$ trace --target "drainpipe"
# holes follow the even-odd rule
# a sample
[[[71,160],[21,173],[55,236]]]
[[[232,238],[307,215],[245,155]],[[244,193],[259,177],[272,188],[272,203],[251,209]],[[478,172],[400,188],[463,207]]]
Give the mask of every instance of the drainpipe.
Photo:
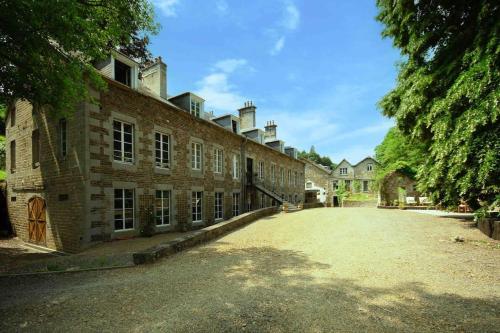
[[[240,199],[240,206],[242,207],[241,212],[245,211],[246,213],[247,208],[246,204],[247,200],[247,187],[246,166],[246,154],[245,150],[248,139],[246,136],[242,136],[243,139],[240,146],[240,175],[242,179],[241,184],[241,193],[243,194]],[[246,170],[243,173],[242,170]]]

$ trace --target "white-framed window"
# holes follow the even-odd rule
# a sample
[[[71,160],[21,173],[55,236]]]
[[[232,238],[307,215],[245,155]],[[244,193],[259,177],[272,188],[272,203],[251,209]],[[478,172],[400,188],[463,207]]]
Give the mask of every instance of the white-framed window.
[[[201,109],[201,102],[197,101],[191,100],[191,114],[197,117],[200,117]]]
[[[223,219],[223,201],[224,193],[222,192],[215,192],[214,205],[214,217],[216,220],[219,219]]]
[[[191,146],[191,166],[193,170],[201,170],[202,164],[202,145],[201,143],[193,142]]]
[[[292,171],[290,170],[288,170],[288,179],[289,185],[292,185]]]
[[[202,220],[202,208],[203,196],[203,192],[199,191],[193,191],[192,194],[192,205],[191,203],[192,209],[192,222],[201,222]]]
[[[134,228],[134,189],[114,189],[114,222],[115,230],[130,230]]]
[[[170,166],[170,139],[169,135],[163,134],[155,131],[155,163],[156,167],[168,169]]]
[[[258,170],[258,175],[259,179],[263,180],[264,178],[264,173],[265,175],[264,168],[264,161],[259,161]]]
[[[234,155],[233,158],[233,178],[235,179],[239,179],[240,177],[240,159],[238,155]]]
[[[114,160],[120,162],[132,164],[134,162],[133,145],[133,137],[134,127],[132,124],[116,120],[113,120],[113,138]]]
[[[170,225],[170,213],[171,199],[170,191],[166,190],[156,190],[155,201],[155,218],[157,226]]]
[[[284,168],[282,167],[280,167],[280,183],[283,187],[285,184],[285,175]]]
[[[367,166],[367,171],[372,171],[373,169],[373,164],[372,163],[368,163]]]
[[[274,185],[276,181],[276,166],[275,164],[271,164],[271,181]]]
[[[233,216],[238,216],[240,211],[240,193],[233,193],[232,196],[232,210]]]
[[[221,149],[215,149],[214,152],[214,172],[219,174],[223,173],[223,150]]]
[[[67,155],[67,122],[65,118],[61,118],[59,121],[59,138],[60,156],[64,159]]]
[[[340,175],[347,175],[347,167],[343,167],[339,169]]]
[[[313,183],[311,181],[307,181],[309,182],[306,182],[306,188],[310,189],[311,187],[312,189]]]

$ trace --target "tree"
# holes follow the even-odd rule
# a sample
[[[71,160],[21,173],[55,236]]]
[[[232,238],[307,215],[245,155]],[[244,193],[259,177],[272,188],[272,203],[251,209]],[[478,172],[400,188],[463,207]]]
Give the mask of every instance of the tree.
[[[392,127],[388,132],[381,143],[375,148],[375,158],[380,164],[376,171],[376,179],[379,183],[389,172],[398,171],[412,178],[416,177],[417,173],[422,166],[424,162],[426,147],[425,145],[419,142],[412,142],[409,137],[406,136],[397,129],[397,127]]]
[[[338,187],[335,192],[336,195],[339,201],[339,205],[342,207],[343,207],[343,203],[345,198],[347,197],[348,193],[345,182],[341,181],[338,185]]]
[[[156,32],[158,27],[153,21],[153,9],[147,0],[67,0],[53,1],[17,0],[15,1],[0,1],[0,103],[8,104],[17,99],[25,99],[38,106],[50,106],[52,111],[67,112],[74,109],[75,104],[85,99],[89,99],[88,84],[92,84],[96,88],[101,89],[105,87],[104,81],[92,66],[92,62],[105,59],[111,51],[129,43],[138,45],[130,47],[130,51],[140,58],[148,56],[141,53],[140,39],[147,43],[147,34]]]
[[[500,81],[499,57],[500,51],[499,28],[500,7],[495,0],[454,0],[428,0],[412,1],[376,0],[379,11],[377,19],[385,25],[382,35],[393,39],[393,44],[400,49],[404,59],[399,66],[397,86],[380,101],[379,105],[385,115],[395,118],[398,127],[405,136],[422,143],[428,148],[424,157],[424,162],[418,173],[420,188],[436,201],[448,206],[456,205],[460,199],[464,199],[474,208],[478,208],[481,200],[486,204],[492,203],[499,193],[500,165],[499,85]]]
[[[309,152],[303,151],[299,151],[298,153],[298,157],[300,158],[309,159],[309,160],[321,165],[329,167],[330,169],[334,169],[336,166],[336,164],[332,162],[330,158],[327,156],[320,156],[316,151],[314,145],[311,147]]]

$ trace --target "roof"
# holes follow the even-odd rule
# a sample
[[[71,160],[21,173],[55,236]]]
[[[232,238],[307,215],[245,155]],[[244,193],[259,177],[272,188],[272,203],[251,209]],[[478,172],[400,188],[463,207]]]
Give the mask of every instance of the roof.
[[[317,168],[327,173],[327,174],[331,174],[332,170],[325,167],[325,166],[315,163],[315,162],[305,158],[300,158],[300,160],[304,161],[304,162],[316,167]]]
[[[347,160],[345,158],[341,160],[333,171],[337,170],[339,167],[344,161],[352,167],[356,167],[357,166],[366,160],[369,159],[373,160],[374,162],[378,164],[378,163],[373,157],[369,156],[367,156],[357,163],[353,165]]]
[[[204,102],[205,100],[205,99],[191,92],[186,92],[179,94],[168,98],[171,99],[175,99],[189,95],[192,95],[198,98],[203,100]]]

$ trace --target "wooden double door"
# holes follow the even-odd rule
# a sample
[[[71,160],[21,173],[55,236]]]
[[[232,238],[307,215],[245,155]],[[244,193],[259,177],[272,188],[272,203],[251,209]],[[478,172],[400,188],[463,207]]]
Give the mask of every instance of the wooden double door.
[[[29,241],[41,245],[46,245],[46,203],[44,199],[40,197],[32,197],[28,202],[28,227]]]

